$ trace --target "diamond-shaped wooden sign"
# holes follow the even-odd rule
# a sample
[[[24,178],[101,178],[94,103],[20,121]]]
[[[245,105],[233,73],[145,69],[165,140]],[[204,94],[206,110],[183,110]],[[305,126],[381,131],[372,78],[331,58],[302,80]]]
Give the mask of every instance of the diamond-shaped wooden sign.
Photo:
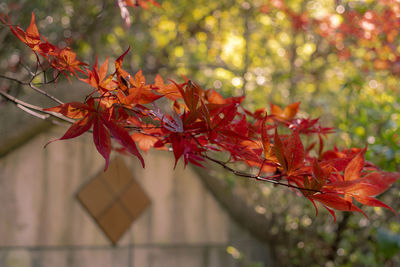
[[[117,158],[110,162],[109,166],[106,172],[102,171],[81,188],[77,194],[77,199],[94,219],[112,243],[115,245],[132,223],[150,204],[150,199],[140,186],[134,179],[130,171],[121,158]]]

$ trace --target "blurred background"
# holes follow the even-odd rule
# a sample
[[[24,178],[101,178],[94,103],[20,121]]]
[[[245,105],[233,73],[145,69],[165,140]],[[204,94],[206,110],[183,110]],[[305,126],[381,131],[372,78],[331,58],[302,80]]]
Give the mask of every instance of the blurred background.
[[[149,9],[128,7],[132,24],[126,28],[115,0],[58,1],[53,4],[48,1],[31,0],[27,1],[6,1],[0,4],[0,12],[9,14],[12,22],[26,28],[34,11],[40,33],[61,47],[70,46],[83,61],[93,65],[96,55],[101,63],[109,55],[111,63],[130,46],[132,51],[125,57],[124,66],[132,72],[142,69],[147,79],[152,81],[156,74],[179,81],[185,76],[195,81],[204,88],[214,88],[225,97],[246,95],[245,106],[252,110],[274,104],[285,106],[293,102],[301,101],[301,116],[320,117],[323,125],[335,127],[337,131],[328,138],[327,148],[363,147],[368,144],[367,159],[387,171],[400,171],[400,2],[393,0],[365,0],[361,1],[331,0],[304,1],[300,0],[222,0],[218,1],[200,0],[159,0],[160,8],[149,4]],[[215,167],[211,173],[197,171],[200,178],[231,217],[260,242],[267,245],[268,255],[274,262],[269,264],[232,245],[226,244],[226,253],[239,266],[399,266],[400,262],[400,220],[389,212],[380,208],[367,208],[368,219],[359,214],[337,213],[337,223],[333,223],[329,214],[322,210],[317,217],[311,204],[285,189],[241,180]],[[20,63],[28,65],[34,58],[31,52],[11,34],[8,27],[0,26],[0,74],[23,79],[26,74]],[[398,211],[400,192],[398,183],[380,198]],[[0,80],[0,89],[23,95],[25,88],[6,80]],[[213,181],[207,181],[207,175],[224,184],[225,192],[213,192]],[[240,208],[229,206],[229,196],[242,199],[245,204]]]

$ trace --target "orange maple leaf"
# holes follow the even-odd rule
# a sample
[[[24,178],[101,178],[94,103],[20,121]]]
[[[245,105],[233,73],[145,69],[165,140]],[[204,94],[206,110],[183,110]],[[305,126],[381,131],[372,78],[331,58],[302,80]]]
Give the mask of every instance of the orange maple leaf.
[[[278,106],[273,104],[270,104],[271,111],[271,115],[275,116],[276,118],[281,120],[288,121],[292,120],[296,115],[298,112],[300,104],[300,102],[296,102],[289,105],[283,110]]]

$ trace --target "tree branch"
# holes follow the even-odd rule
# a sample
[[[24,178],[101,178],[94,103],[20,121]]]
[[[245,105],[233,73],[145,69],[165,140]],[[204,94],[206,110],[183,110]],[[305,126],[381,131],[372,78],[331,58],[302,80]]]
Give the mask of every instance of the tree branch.
[[[37,75],[32,76],[32,77],[31,81],[27,82],[24,82],[19,80],[15,78],[10,77],[0,74],[0,78],[6,79],[11,81],[16,82],[22,85],[26,85],[33,89],[35,91],[58,103],[59,104],[64,104],[64,102],[63,102],[54,96],[49,94],[43,90],[35,86],[37,84],[32,83],[32,81]],[[54,82],[56,80],[51,80],[51,81],[43,83],[38,83],[41,84],[49,84]]]
[[[0,95],[2,96],[11,102],[15,104],[26,112],[39,118],[43,119],[47,119],[49,117],[45,117],[41,118],[33,114],[37,114],[37,112],[43,113],[53,117],[55,117],[66,122],[70,123],[74,123],[75,121],[58,113],[53,112],[49,111],[46,111],[41,107],[34,105],[30,104],[10,95],[11,94],[5,93],[7,92],[0,91]],[[29,112],[25,109],[28,109],[32,112]]]
[[[320,190],[304,188],[292,185],[288,183],[283,183],[275,180],[273,179],[281,178],[282,174],[270,176],[263,176],[255,175],[239,171],[236,170],[228,166],[223,162],[219,160],[210,157],[206,155],[203,157],[221,166],[225,169],[231,172],[235,175],[241,177],[253,179],[270,183],[278,185],[287,186],[285,187],[301,190],[315,192],[322,193]]]
[[[72,124],[76,121],[60,114],[54,112],[46,111],[41,107],[27,103],[0,90],[0,95],[1,95],[8,100],[13,103],[19,108],[31,115],[44,120],[48,120],[51,116],[61,120]],[[206,155],[201,155],[205,158],[221,166],[225,169],[231,172],[236,176],[248,178],[283,186],[290,188],[307,191],[322,193],[321,191],[313,189],[304,188],[286,183],[282,183],[274,179],[282,178],[282,174],[270,176],[265,176],[255,175],[236,170],[228,166],[223,162],[219,160],[213,158]],[[51,122],[55,124],[52,120]],[[131,128],[130,126],[126,128]]]
[[[46,92],[35,86],[31,83],[29,83],[29,86],[34,90],[41,94],[58,103],[62,105],[63,104],[65,103],[63,102],[57,98],[52,95],[51,95]]]

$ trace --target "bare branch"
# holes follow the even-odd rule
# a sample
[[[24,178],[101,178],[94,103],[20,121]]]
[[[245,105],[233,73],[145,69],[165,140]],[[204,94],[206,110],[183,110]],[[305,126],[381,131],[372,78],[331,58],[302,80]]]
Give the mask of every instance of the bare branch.
[[[15,97],[14,97],[7,93],[2,91],[0,91],[0,95],[1,95],[8,100],[17,105],[23,106],[23,107],[28,109],[32,111],[35,111],[50,115],[51,116],[59,119],[69,123],[73,123],[76,121],[74,120],[64,116],[61,114],[53,112],[47,111],[45,111],[42,107],[30,104],[23,101]],[[33,114],[31,113],[30,113],[31,115]]]
[[[31,83],[29,85],[32,89],[45,96],[58,103],[62,105],[63,104],[65,103],[63,102],[57,98],[51,95],[46,92],[35,86]]]
[[[0,78],[1,78],[16,82],[22,85],[26,85],[28,86],[37,92],[60,104],[64,104],[65,103],[52,95],[49,94],[43,90],[35,86],[35,85],[42,84],[46,84],[54,82],[55,80],[50,81],[48,82],[35,84],[31,81],[37,76],[33,76],[30,82],[24,82],[19,80],[15,78],[10,77],[0,74]]]
[[[0,74],[0,78],[6,79],[12,81],[16,82],[23,85],[28,85],[29,83],[21,81],[15,78],[10,77]]]
[[[41,114],[30,109],[20,104],[16,104],[17,107],[30,114],[31,115],[32,115],[43,120],[45,120],[51,116],[48,114]]]

